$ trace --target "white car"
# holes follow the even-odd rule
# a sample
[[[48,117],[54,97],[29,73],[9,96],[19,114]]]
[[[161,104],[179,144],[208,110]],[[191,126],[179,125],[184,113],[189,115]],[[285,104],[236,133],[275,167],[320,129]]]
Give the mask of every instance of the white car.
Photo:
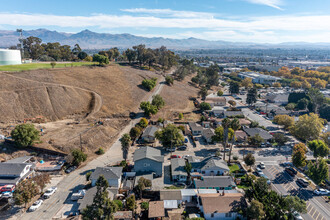
[[[32,205],[29,209],[29,211],[32,211],[30,212],[34,211],[40,207],[43,202],[44,201],[40,199],[38,200],[32,204]]]
[[[43,196],[46,200],[48,198],[56,192],[57,188],[58,187],[52,187],[48,189],[47,189],[44,194]]]
[[[259,175],[257,176],[261,176],[265,174],[263,172],[260,168],[256,168],[256,173]]]
[[[12,198],[13,197],[13,193],[11,192],[5,192],[3,193],[2,194],[2,198]]]
[[[265,164],[262,162],[260,162],[259,166],[261,169],[265,169]]]
[[[296,211],[294,211],[293,214],[295,220],[303,220],[302,216]]]
[[[330,192],[329,190],[323,189],[317,189],[319,190],[314,190],[314,194],[319,195],[328,195]]]

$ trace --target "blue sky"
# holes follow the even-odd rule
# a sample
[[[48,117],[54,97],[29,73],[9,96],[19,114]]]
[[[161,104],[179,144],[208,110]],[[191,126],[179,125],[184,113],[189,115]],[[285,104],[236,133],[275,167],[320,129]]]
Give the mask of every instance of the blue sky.
[[[13,0],[9,1],[0,0],[0,30],[14,30],[19,27],[27,30],[39,28],[75,33],[85,29],[97,32],[112,33],[128,33],[143,36],[152,37],[185,38],[194,37],[209,40],[222,40],[238,42],[257,42],[270,43],[293,42],[330,42],[330,0],[324,0],[166,0],[100,0],[96,1],[74,0],[39,1],[35,0]]]

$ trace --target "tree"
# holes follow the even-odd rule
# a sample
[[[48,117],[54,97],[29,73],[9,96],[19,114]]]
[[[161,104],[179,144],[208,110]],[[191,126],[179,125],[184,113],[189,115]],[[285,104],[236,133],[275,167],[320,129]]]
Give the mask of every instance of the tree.
[[[151,187],[152,185],[152,184],[151,180],[147,179],[143,177],[141,177],[138,181],[138,183],[136,187],[136,188],[140,195],[140,198],[142,198],[142,193],[145,189],[147,187]]]
[[[132,61],[135,61],[136,57],[136,51],[129,49],[128,48],[125,52],[125,57],[126,55],[127,59],[129,61],[130,65]]]
[[[157,78],[152,78],[150,79],[144,79],[142,82],[142,86],[148,91],[150,91],[156,86],[157,82]]]
[[[291,111],[295,109],[296,108],[296,104],[294,103],[288,103],[285,107],[286,110],[291,110]]]
[[[158,110],[157,106],[153,105],[148,101],[144,102],[141,102],[140,107],[144,112],[144,113],[147,117],[151,117],[150,116],[155,114],[159,111]]]
[[[322,158],[321,158],[316,162],[310,162],[308,165],[308,169],[307,173],[310,178],[317,184],[319,185],[321,183],[325,180],[329,178],[329,174],[328,165],[324,159]]]
[[[251,167],[251,166],[255,164],[255,157],[250,153],[249,153],[244,157],[244,161],[246,165]]]
[[[252,88],[248,90],[247,98],[246,99],[246,103],[249,105],[251,105],[257,101],[257,95],[258,97],[257,90],[256,88]]]
[[[133,48],[136,52],[137,59],[139,63],[140,67],[141,66],[143,65],[145,61],[145,57],[144,55],[146,51],[145,45],[141,44],[137,46],[133,46]]]
[[[280,147],[285,145],[286,142],[289,141],[289,138],[285,135],[282,133],[274,133],[273,136],[275,141]]]
[[[131,139],[130,135],[126,133],[125,135],[124,133],[120,140],[123,153],[123,156],[124,160],[127,160],[128,153],[129,147],[131,143]]]
[[[218,96],[222,96],[223,95],[223,91],[222,90],[218,90],[217,94]]]
[[[312,109],[311,109],[314,113],[318,113],[318,111],[319,107],[323,105],[325,101],[324,95],[320,92],[320,90],[315,88],[311,88],[310,90],[309,88],[307,95],[309,98],[310,102],[312,106]]]
[[[121,210],[123,209],[123,202],[120,200],[113,200],[113,202],[116,206],[116,209],[120,211]]]
[[[303,98],[299,100],[297,104],[297,108],[300,110],[305,110],[307,107],[309,103],[309,100],[307,98]]]
[[[277,82],[275,82],[275,84],[274,82],[272,86],[276,88],[278,88],[282,86],[281,83]]]
[[[40,38],[31,36],[24,39],[23,40],[23,46],[24,54],[24,58],[30,58],[34,60],[38,59],[41,56],[44,51],[44,49],[41,45],[42,40]]]
[[[21,205],[24,204],[26,208],[26,206],[31,200],[34,197],[39,193],[39,190],[37,184],[32,181],[32,179],[28,179],[26,180],[21,182],[17,184],[13,195],[14,200],[17,205]]]
[[[291,129],[291,133],[295,135],[298,138],[302,140],[310,140],[317,139],[319,136],[323,128],[323,119],[320,119],[319,116],[313,113],[309,113],[311,114],[306,114],[299,117],[299,119],[295,124],[295,126]]]
[[[319,157],[323,157],[321,158],[328,156],[329,152],[329,149],[327,145],[321,140],[314,140],[309,142],[308,141],[308,145],[309,149],[313,151],[313,156],[317,159]]]
[[[206,99],[204,98],[206,97],[208,93],[208,89],[206,87],[202,87],[200,91],[198,93],[200,97],[201,95],[202,99]]]
[[[52,67],[53,69],[56,65],[56,62],[51,62],[50,64]]]
[[[281,125],[283,125],[285,130],[287,130],[291,129],[294,125],[294,118],[289,116],[290,115],[276,115],[274,118],[274,123]]]
[[[172,84],[173,86],[174,80],[171,76],[167,75],[165,78],[166,83],[171,86]]]
[[[246,78],[242,80],[241,85],[242,86],[246,88],[247,89],[252,87],[253,86],[252,79],[250,78]]]
[[[233,131],[233,134],[231,140],[230,138],[231,142],[229,154],[229,164],[231,160],[232,148],[234,144],[236,136],[235,138],[235,132],[241,127],[240,124],[239,120],[236,118],[235,118],[231,121],[231,125],[230,126]]]
[[[236,106],[236,102],[233,100],[229,100],[228,102],[231,106],[232,107]]]
[[[223,157],[225,161],[225,152],[226,152],[225,150],[227,146],[229,135],[229,129],[231,125],[231,122],[229,118],[226,118],[222,120],[222,123],[221,123],[224,130],[223,144],[224,150],[224,155]]]
[[[205,102],[203,102],[200,104],[200,108],[202,111],[211,110],[212,108],[210,104]]]
[[[296,211],[300,213],[305,214],[307,213],[306,201],[301,199],[297,196],[287,196],[285,199],[286,202],[288,206],[288,209],[292,211]]]
[[[293,81],[290,83],[290,87],[297,89],[301,88],[302,87],[302,83],[296,80],[294,81]]]
[[[250,128],[255,128],[259,126],[259,123],[256,121],[252,121],[250,125]]]
[[[185,163],[184,170],[187,172],[188,176],[189,181],[190,179],[190,175],[192,170],[192,166],[187,160]]]
[[[25,147],[32,145],[35,141],[39,140],[40,136],[40,135],[39,131],[35,128],[33,124],[29,124],[28,123],[24,124],[21,124],[16,126],[14,130],[12,130],[11,135],[13,139],[18,146]]]
[[[87,154],[83,153],[82,151],[78,149],[74,149],[71,153],[71,154],[73,158],[72,164],[76,166],[78,166],[83,162],[87,160]]]
[[[103,155],[105,152],[103,148],[102,147],[98,147],[100,148],[96,151],[96,154],[101,155]]]
[[[135,199],[135,195],[134,194],[132,195],[131,196],[127,198],[126,203],[126,205],[127,209],[128,209],[134,212],[136,204],[135,206],[135,202],[136,203]]]
[[[90,177],[93,172],[91,171],[90,171],[86,173],[86,181],[89,181],[90,179]]]
[[[307,149],[306,149],[305,145],[301,144],[303,145],[295,145],[297,146],[293,148],[292,161],[293,165],[299,168],[300,167],[305,167],[306,165],[306,153]]]
[[[162,129],[156,132],[156,137],[162,144],[165,148],[171,148],[179,146],[183,144],[184,140],[184,138],[180,129],[174,125],[173,124],[169,124],[169,125]]]
[[[96,186],[97,190],[92,203],[91,205],[87,205],[87,207],[83,210],[81,214],[82,214],[83,220],[98,219],[102,219],[109,220],[113,218],[113,214],[117,211],[117,205],[109,198],[109,194],[107,190],[108,186],[108,182],[103,175],[100,175],[96,182]]]
[[[252,200],[252,201],[250,205],[247,209],[247,217],[250,219],[254,219],[259,220],[264,218],[265,212],[263,210],[264,207],[262,203],[256,200]]]
[[[230,94],[235,94],[239,93],[239,83],[235,81],[231,81],[229,86],[229,90]]]
[[[132,128],[131,127],[130,133],[129,133],[132,140],[134,140],[141,135],[142,131],[139,127],[140,126],[136,126]]]
[[[147,202],[142,202],[141,205],[141,209],[146,210],[150,209],[149,208],[149,203]]]
[[[307,89],[311,88],[311,84],[306,80],[305,79],[302,83],[302,88]]]
[[[50,179],[51,179],[49,175],[50,174],[44,173],[33,177],[32,179],[34,183],[38,186],[39,186],[41,192],[43,191],[46,185],[46,184],[50,183]]]
[[[182,120],[184,116],[183,117],[183,113],[180,112],[178,116],[180,121],[181,120]]]
[[[89,56],[88,55],[86,52],[82,51],[80,52],[79,52],[77,56],[80,60],[84,60],[85,59]]]
[[[255,134],[254,136],[248,138],[249,145],[250,144],[254,146],[259,147],[261,144],[262,142],[263,144],[264,140],[259,134]]]
[[[93,57],[93,61],[95,62],[99,62],[100,65],[108,64],[109,62],[109,61],[108,57],[107,57],[103,55],[98,54],[94,54]]]
[[[152,105],[156,106],[158,110],[162,108],[165,104],[165,102],[162,97],[158,94],[154,96],[153,95],[152,104]]]
[[[148,126],[148,120],[145,118],[141,118],[141,119],[138,124],[140,127],[145,128]]]
[[[328,121],[330,121],[330,105],[326,104],[326,105],[321,106],[319,110],[320,117],[327,120]]]

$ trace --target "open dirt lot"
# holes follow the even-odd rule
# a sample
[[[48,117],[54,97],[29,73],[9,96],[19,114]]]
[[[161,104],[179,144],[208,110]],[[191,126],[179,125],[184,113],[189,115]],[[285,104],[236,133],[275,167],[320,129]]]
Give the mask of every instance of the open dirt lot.
[[[1,82],[0,87],[0,134],[8,134],[15,124],[25,121],[34,121],[33,118],[40,116],[48,122],[34,125],[38,128],[43,130],[42,142],[37,147],[41,147],[67,152],[74,148],[80,147],[80,134],[83,147],[86,152],[93,153],[100,147],[107,148],[118,132],[129,120],[129,112],[136,111],[140,103],[148,93],[138,86],[144,78],[155,77],[160,76],[153,72],[140,70],[129,67],[118,66],[114,64],[106,67],[82,67],[36,70],[12,73],[0,72],[0,78]],[[103,121],[103,125],[98,124],[99,121]]]

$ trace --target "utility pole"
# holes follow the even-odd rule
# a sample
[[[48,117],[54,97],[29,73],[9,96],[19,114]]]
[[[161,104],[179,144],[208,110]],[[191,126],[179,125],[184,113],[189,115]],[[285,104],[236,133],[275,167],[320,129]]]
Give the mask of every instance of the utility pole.
[[[16,46],[18,46],[21,52],[21,59],[25,58],[24,57],[23,44],[23,35],[22,31],[23,31],[22,29],[18,29],[15,31],[19,33],[19,41],[20,43]]]
[[[80,133],[80,143],[81,153],[83,151],[82,146],[82,138]]]

